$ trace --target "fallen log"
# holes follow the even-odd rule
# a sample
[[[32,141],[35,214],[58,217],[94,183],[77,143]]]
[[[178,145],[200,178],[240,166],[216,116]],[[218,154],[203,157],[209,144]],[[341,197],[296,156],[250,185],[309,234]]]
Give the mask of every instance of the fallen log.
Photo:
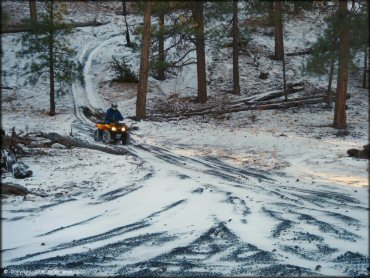
[[[262,101],[269,100],[280,97],[285,95],[283,90],[279,90],[277,91],[271,92],[270,94],[260,97],[253,99],[253,101]],[[300,92],[304,90],[304,87],[302,86],[298,87],[295,87],[287,88],[287,95],[290,95],[295,93]]]
[[[324,96],[317,96],[319,97],[310,98],[306,100],[298,100],[283,102],[285,101],[268,104],[261,104],[255,103],[241,107],[222,108],[222,110],[200,111],[194,111],[186,113],[181,114],[161,115],[157,115],[149,116],[146,118],[150,119],[167,118],[167,119],[184,117],[198,116],[209,115],[218,115],[237,112],[256,110],[284,109],[292,108],[310,104],[315,104],[319,103],[324,102]]]
[[[119,148],[111,146],[103,146],[96,144],[92,144],[75,139],[68,136],[63,136],[57,133],[45,133],[33,134],[33,137],[28,137],[28,135],[21,137],[14,132],[12,136],[2,135],[2,140],[3,146],[8,146],[10,145],[14,147],[16,152],[14,153],[19,153],[22,155],[27,153],[24,149],[19,146],[20,143],[29,148],[47,148],[52,146],[53,144],[58,143],[64,146],[69,149],[76,147],[91,149],[117,155],[135,155],[124,148]],[[41,141],[40,143],[34,138],[43,138],[49,141]]]
[[[54,143],[58,143],[70,149],[74,147],[77,147],[89,149],[96,150],[111,154],[118,155],[128,155],[137,156],[125,148],[114,147],[108,146],[102,146],[97,144],[93,144],[74,139],[70,137],[59,135],[61,134],[55,133],[41,133],[41,136],[50,140]]]
[[[267,100],[275,98],[282,96],[284,96],[284,91],[282,90],[275,90],[271,91],[268,91],[264,93],[258,93],[252,96],[246,98],[233,101],[229,102],[230,104],[243,103],[253,101],[260,101]],[[298,82],[292,83],[288,83],[287,85],[288,91],[288,95],[305,90],[303,89],[304,83],[301,81]]]
[[[243,103],[239,103],[235,105],[230,106],[229,108],[235,108],[239,107],[243,105],[266,105],[273,104],[286,103],[286,101],[284,100],[281,100],[277,101],[264,101],[252,102],[248,102],[244,101]],[[321,98],[325,98],[325,96],[305,96],[307,97],[303,97],[293,98],[289,99],[288,102],[297,101],[302,101],[314,99]]]
[[[25,187],[17,184],[11,183],[6,183],[2,182],[1,185],[1,194],[7,195],[11,195],[24,196],[30,193],[30,191]]]
[[[12,183],[11,182],[7,183],[2,182],[1,185],[1,194],[4,195],[8,195],[25,196],[29,194],[35,195],[36,196],[45,197],[48,195],[36,193],[29,190],[25,187],[18,184]]]
[[[238,105],[251,105],[257,103],[264,103],[264,101],[269,100],[283,96],[284,96],[284,92],[282,90],[278,90],[276,91],[272,91],[268,92],[264,95],[259,97],[257,96],[248,97],[246,98],[228,102],[224,105],[228,105],[232,104],[233,105],[229,107],[238,107]],[[302,81],[294,83],[292,83],[288,84],[288,95],[291,95],[295,93],[300,92],[304,90]],[[213,106],[209,106],[199,109],[195,110],[198,112],[206,112],[218,107],[215,105],[211,105]],[[194,110],[184,109],[186,110],[181,110],[176,112],[175,115],[181,116],[182,114],[191,112],[190,113],[194,112]],[[153,117],[157,117],[154,114]],[[157,116],[161,117],[161,114]],[[169,115],[173,115],[175,114],[171,114]],[[312,97],[307,97],[310,98]]]
[[[305,50],[291,53],[287,53],[286,56],[295,56],[304,55],[311,54],[312,52],[312,50],[311,49],[307,49]]]
[[[4,34],[8,33],[12,33],[29,32],[31,31],[30,27],[26,25],[17,25],[15,26],[9,26],[8,28],[0,30],[2,31],[0,32]],[[91,22],[77,23],[67,23],[67,25],[73,28],[83,27],[87,27],[91,26],[95,27],[100,26],[107,24],[108,23],[103,23],[95,21],[89,21]]]
[[[324,102],[324,98],[323,96],[319,96],[321,97],[310,98],[307,100],[296,100],[285,102],[284,101],[277,103],[261,105],[257,106],[256,110],[260,110],[279,109],[285,109],[295,107],[297,107],[310,104],[314,104],[322,102]]]
[[[99,120],[104,120],[104,111],[94,111],[89,108],[90,107],[84,106],[80,106],[84,115],[88,118],[94,122],[98,121]]]

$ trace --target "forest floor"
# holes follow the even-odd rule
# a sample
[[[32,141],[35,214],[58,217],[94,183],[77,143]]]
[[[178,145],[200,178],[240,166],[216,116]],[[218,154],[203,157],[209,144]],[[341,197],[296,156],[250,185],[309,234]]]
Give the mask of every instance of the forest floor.
[[[353,69],[350,74],[348,109],[348,133],[344,135],[331,127],[334,111],[323,103],[288,109],[260,110],[191,117],[165,118],[136,122],[127,118],[127,123],[139,127],[132,134],[130,145],[110,147],[128,149],[129,155],[115,155],[79,148],[68,149],[58,146],[42,149],[46,153],[20,159],[31,167],[34,176],[17,181],[8,173],[2,174],[2,181],[18,183],[45,197],[30,194],[25,197],[2,195],[2,267],[6,274],[23,276],[48,275],[198,276],[231,275],[275,276],[366,275],[369,267],[369,222],[368,161],[348,157],[346,151],[351,148],[360,148],[368,142],[368,91],[361,88],[360,73]],[[88,21],[95,19],[108,24],[97,27],[77,28],[71,38],[72,45],[78,53],[77,57],[84,67],[84,86],[75,82],[69,94],[59,96],[57,100],[57,116],[48,117],[48,83],[40,83],[35,88],[25,84],[24,68],[27,61],[18,60],[14,54],[20,47],[19,34],[2,34],[3,55],[2,62],[2,109],[2,127],[8,134],[12,127],[25,132],[55,132],[93,144],[94,123],[82,113],[81,105],[97,111],[105,111],[113,99],[125,116],[135,116],[136,85],[111,83],[113,75],[105,69],[111,56],[121,54],[129,56],[134,70],[138,71],[140,55],[125,46],[123,17],[116,14],[119,2],[108,2],[96,11],[97,4],[88,1],[77,9],[69,9],[68,18]],[[196,66],[191,66],[164,81],[149,78],[148,116],[172,113],[182,109],[198,109],[214,105],[221,106],[247,98],[252,98],[282,88],[281,64],[268,58],[273,49],[273,39],[268,28],[256,25],[251,35],[252,39],[240,56],[241,96],[226,93],[232,88],[231,78],[232,70],[231,49],[207,47],[207,73],[209,100],[205,105],[193,103],[196,93]],[[318,36],[311,24],[320,23],[314,14],[288,19],[284,28],[287,53],[305,49]],[[326,86],[326,78],[301,74],[300,66],[308,56],[287,56],[288,82],[303,82],[304,90],[292,97],[312,95]],[[140,16],[132,15],[127,18],[131,27],[143,21]],[[258,79],[260,72],[269,72],[268,80]],[[12,12],[17,13],[27,6],[25,2]]]

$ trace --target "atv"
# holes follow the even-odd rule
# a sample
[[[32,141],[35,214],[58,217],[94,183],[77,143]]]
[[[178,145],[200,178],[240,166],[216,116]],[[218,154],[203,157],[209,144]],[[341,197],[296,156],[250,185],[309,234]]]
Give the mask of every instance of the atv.
[[[94,133],[94,140],[97,142],[101,141],[106,144],[109,144],[111,141],[116,142],[120,140],[123,144],[127,144],[129,139],[129,127],[123,123],[112,123],[108,124],[104,123],[96,123],[97,128]]]

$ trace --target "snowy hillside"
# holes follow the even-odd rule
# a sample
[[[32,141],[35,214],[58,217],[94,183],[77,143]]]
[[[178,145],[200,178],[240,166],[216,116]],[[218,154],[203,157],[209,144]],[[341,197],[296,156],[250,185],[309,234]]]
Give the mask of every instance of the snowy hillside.
[[[163,81],[149,78],[147,110],[152,119],[138,122],[130,119],[124,121],[139,128],[132,131],[130,145],[109,145],[109,149],[126,149],[128,155],[115,155],[100,151],[78,147],[69,149],[59,145],[41,149],[37,155],[20,158],[34,172],[31,177],[20,180],[7,173],[2,173],[2,182],[20,184],[36,194],[24,196],[2,195],[2,266],[4,274],[21,276],[50,275],[105,276],[109,275],[138,276],[319,276],[365,276],[369,269],[369,221],[368,160],[348,157],[347,149],[360,148],[368,142],[368,90],[361,88],[359,71],[353,70],[350,75],[348,108],[348,135],[342,136],[332,127],[334,111],[321,103],[287,109],[255,110],[190,117],[160,118],[158,114],[189,108],[199,109],[205,106],[192,102],[197,90],[196,64]],[[57,98],[56,117],[48,116],[48,82],[33,87],[25,84],[24,66],[28,61],[15,57],[20,47],[20,33],[2,35],[2,99],[1,126],[8,135],[13,127],[25,133],[53,132],[97,145],[93,138],[94,122],[80,109],[83,105],[94,111],[105,111],[113,99],[125,117],[135,116],[136,85],[111,83],[113,76],[107,69],[107,64],[112,55],[122,54],[128,56],[135,72],[139,71],[140,55],[125,45],[123,16],[115,13],[121,3],[112,1],[101,7],[93,1],[78,4],[70,1],[67,18],[82,22],[95,19],[106,24],[100,26],[76,28],[69,41],[78,54],[75,58],[83,65],[84,83],[74,82],[69,93]],[[232,49],[207,46],[206,53],[209,100],[206,105],[224,105],[259,96],[282,88],[281,63],[267,58],[273,52],[274,38],[266,33],[265,27],[257,26],[252,33],[248,51],[240,53],[241,96],[229,94],[232,77]],[[305,49],[317,36],[316,24],[322,24],[314,13],[286,20],[284,40],[287,53]],[[325,77],[302,76],[300,68],[307,56],[287,56],[287,78],[290,83],[303,82],[304,89],[297,97],[313,94],[328,85]],[[142,23],[142,15],[131,14],[126,18],[132,27]],[[27,1],[23,1],[11,12],[27,14]],[[270,72],[267,80],[258,78],[260,72]],[[13,1],[5,1],[5,7],[10,9]]]

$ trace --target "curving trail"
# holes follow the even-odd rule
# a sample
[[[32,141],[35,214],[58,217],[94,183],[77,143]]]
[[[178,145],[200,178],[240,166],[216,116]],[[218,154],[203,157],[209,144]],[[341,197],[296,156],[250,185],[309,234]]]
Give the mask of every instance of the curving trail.
[[[28,235],[49,243],[46,246],[32,246],[32,250],[25,242],[21,242],[11,250],[3,250],[3,259],[7,268],[18,273],[37,270],[69,272],[86,275],[162,276],[260,275],[266,276],[277,275],[291,276],[310,275],[356,275],[366,273],[367,257],[352,250],[365,250],[368,208],[366,204],[358,200],[349,189],[324,185],[312,187],[308,184],[298,183],[289,176],[272,176],[266,172],[250,169],[240,169],[227,164],[214,157],[199,158],[177,155],[165,148],[148,144],[139,143],[134,140],[130,146],[116,146],[112,148],[127,148],[134,156],[133,160],[140,165],[140,173],[132,183],[123,185],[118,183],[108,189],[100,188],[93,192],[94,200],[86,199],[83,195],[28,210],[6,212],[8,219],[15,221],[42,221],[50,218],[48,208],[53,207],[53,215],[63,215],[63,210],[78,211],[78,216],[65,214],[60,220],[60,228],[40,227],[38,234]],[[105,106],[94,91],[93,80],[89,74],[94,57],[105,45],[116,42],[117,35],[103,40],[98,44],[85,45],[78,60],[84,65],[85,87],[77,83],[72,86],[77,119],[72,128],[79,131],[82,139],[92,142],[93,123],[78,109],[82,105],[99,109]]]

